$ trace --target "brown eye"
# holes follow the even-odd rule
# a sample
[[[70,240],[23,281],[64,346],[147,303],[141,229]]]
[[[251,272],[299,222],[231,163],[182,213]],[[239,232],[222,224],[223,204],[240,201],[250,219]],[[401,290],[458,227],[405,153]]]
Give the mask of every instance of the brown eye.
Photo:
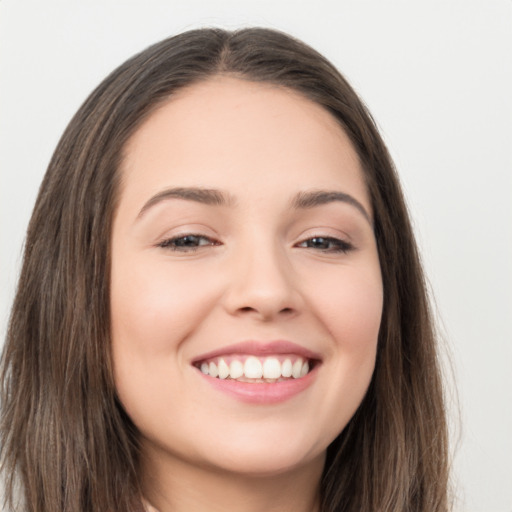
[[[159,247],[177,251],[189,251],[198,249],[199,247],[217,245],[219,243],[203,235],[188,234],[184,235],[167,239],[158,244]]]
[[[345,253],[353,249],[352,245],[346,241],[331,237],[321,237],[319,236],[310,238],[298,244],[298,247],[309,248],[318,250],[326,252],[341,252]]]

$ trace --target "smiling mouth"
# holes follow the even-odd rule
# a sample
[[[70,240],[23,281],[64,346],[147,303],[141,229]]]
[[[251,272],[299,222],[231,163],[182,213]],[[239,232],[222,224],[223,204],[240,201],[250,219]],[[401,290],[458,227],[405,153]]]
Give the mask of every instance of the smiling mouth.
[[[275,355],[258,357],[253,355],[244,355],[236,354],[231,356],[216,357],[195,362],[194,366],[207,376],[222,380],[233,380],[246,383],[274,383],[303,378],[312,371],[317,361],[296,355]]]

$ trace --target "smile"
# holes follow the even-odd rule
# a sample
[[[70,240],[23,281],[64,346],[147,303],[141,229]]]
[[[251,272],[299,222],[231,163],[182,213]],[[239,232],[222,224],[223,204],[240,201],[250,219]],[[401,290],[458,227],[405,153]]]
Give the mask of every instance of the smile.
[[[310,387],[315,380],[322,362],[321,356],[295,343],[287,341],[260,342],[248,341],[220,348],[196,358],[192,361],[192,365],[207,384],[226,395],[241,401],[256,404],[274,404],[288,400]]]
[[[286,355],[259,357],[252,355],[234,355],[223,357],[219,357],[208,360],[204,360],[196,365],[204,375],[210,376],[214,378],[236,380],[240,382],[263,383],[270,383],[281,382],[290,379],[298,379],[306,376],[309,372],[314,362],[299,356],[290,354]]]

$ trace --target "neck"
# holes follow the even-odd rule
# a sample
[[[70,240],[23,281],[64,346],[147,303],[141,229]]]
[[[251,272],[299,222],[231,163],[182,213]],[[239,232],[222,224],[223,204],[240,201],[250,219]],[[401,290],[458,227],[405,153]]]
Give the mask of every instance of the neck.
[[[147,460],[142,464],[143,486],[145,496],[150,504],[159,512],[184,512],[197,511],[222,512],[320,512],[320,482],[324,461],[323,456],[305,465],[280,474],[266,475],[255,475],[235,473],[214,468],[192,466],[186,462],[173,460],[171,464],[164,461]]]

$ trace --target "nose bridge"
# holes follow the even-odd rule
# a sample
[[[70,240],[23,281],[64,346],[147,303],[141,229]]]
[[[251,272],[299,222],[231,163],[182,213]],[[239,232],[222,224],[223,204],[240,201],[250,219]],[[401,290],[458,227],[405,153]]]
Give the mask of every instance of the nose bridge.
[[[256,314],[263,318],[269,318],[280,313],[290,313],[297,310],[299,305],[299,296],[290,261],[283,244],[264,236],[255,237],[234,251],[233,257],[232,276],[228,293],[228,307],[232,313],[241,312]]]

